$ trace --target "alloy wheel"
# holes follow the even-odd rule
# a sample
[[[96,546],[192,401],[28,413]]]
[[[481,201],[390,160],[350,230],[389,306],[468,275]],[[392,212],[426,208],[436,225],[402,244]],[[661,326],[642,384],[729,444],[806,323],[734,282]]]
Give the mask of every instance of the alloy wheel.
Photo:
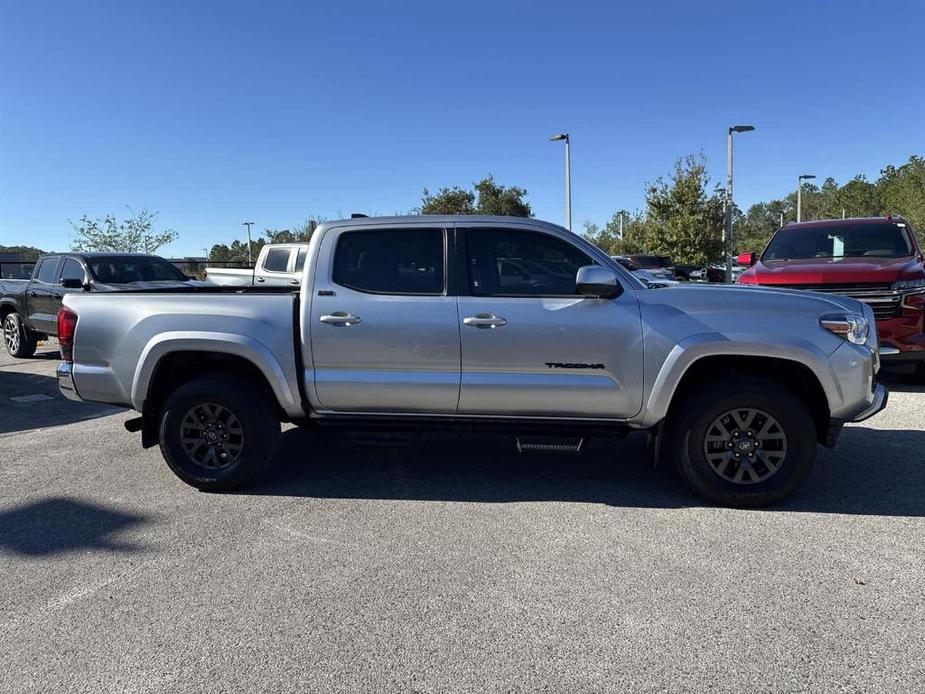
[[[4,338],[7,349],[12,355],[19,351],[20,344],[20,335],[18,326],[12,315],[9,315],[4,324]]]
[[[768,413],[756,408],[736,408],[719,415],[708,427],[703,445],[705,457],[715,473],[727,481],[743,485],[755,484],[765,481],[778,471],[787,454],[787,437],[779,422]]]
[[[242,424],[236,415],[224,405],[206,402],[197,404],[188,410],[181,421],[181,444],[185,452],[193,462],[207,469],[218,470],[231,466],[239,459],[244,447],[244,432]]]

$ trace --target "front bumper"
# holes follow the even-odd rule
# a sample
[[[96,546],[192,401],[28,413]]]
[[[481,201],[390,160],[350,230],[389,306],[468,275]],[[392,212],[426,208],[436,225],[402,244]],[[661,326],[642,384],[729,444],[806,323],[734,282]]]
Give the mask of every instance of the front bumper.
[[[57,381],[59,390],[64,397],[70,400],[77,401],[81,401],[76,389],[74,381],[72,363],[63,362],[58,365],[56,371]]]
[[[889,392],[885,386],[881,384],[877,384],[874,389],[873,393],[874,397],[873,402],[865,409],[853,417],[851,421],[856,422],[860,422],[870,418],[885,408],[888,402]]]

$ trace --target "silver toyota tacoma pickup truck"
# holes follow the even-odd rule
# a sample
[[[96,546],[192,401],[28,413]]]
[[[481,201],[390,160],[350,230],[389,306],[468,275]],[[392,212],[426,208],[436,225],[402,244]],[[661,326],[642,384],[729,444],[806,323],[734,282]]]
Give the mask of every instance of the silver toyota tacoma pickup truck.
[[[874,380],[880,363],[872,309],[850,298],[797,291],[733,286],[676,286],[650,290],[599,249],[559,226],[518,218],[417,216],[344,220],[321,225],[311,239],[299,290],[204,287],[162,291],[67,295],[58,319],[63,362],[58,369],[59,388],[69,398],[127,406],[141,413],[125,427],[142,433],[142,446],[159,445],[167,464],[180,479],[202,490],[227,490],[250,480],[270,464],[283,421],[313,428],[333,423],[355,427],[498,427],[519,438],[519,448],[570,448],[583,437],[647,430],[655,462],[674,465],[693,490],[719,504],[749,506],[772,503],[796,489],[813,466],[818,444],[833,445],[842,424],[871,417],[885,406],[888,392]]]

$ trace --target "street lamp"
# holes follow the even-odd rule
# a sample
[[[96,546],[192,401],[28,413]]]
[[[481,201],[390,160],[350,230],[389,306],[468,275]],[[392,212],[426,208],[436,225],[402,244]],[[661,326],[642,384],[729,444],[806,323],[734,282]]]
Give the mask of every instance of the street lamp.
[[[571,204],[570,181],[570,137],[568,133],[560,133],[548,138],[552,141],[565,141],[565,182],[566,204],[566,217],[567,221],[566,228],[571,231],[572,225]]]
[[[803,174],[798,176],[797,201],[797,210],[796,221],[799,222],[801,221],[801,196],[802,182],[805,180],[809,180],[817,178],[815,175],[807,174]]]
[[[247,250],[248,264],[251,265],[253,264],[252,258],[251,243],[251,227],[255,222],[245,222],[241,224],[247,228]]]
[[[726,283],[732,283],[732,262],[730,253],[733,246],[733,196],[733,133],[743,133],[755,130],[754,126],[748,125],[735,125],[728,128],[727,139],[727,183],[725,191],[725,220],[723,242],[726,275],[725,279]]]

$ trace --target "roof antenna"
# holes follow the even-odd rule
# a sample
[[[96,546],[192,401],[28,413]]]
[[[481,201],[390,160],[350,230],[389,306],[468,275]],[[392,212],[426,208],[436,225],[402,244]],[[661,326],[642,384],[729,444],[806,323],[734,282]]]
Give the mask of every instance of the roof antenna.
[[[351,219],[367,218],[369,216],[368,215],[361,213],[352,213],[351,215]]]

